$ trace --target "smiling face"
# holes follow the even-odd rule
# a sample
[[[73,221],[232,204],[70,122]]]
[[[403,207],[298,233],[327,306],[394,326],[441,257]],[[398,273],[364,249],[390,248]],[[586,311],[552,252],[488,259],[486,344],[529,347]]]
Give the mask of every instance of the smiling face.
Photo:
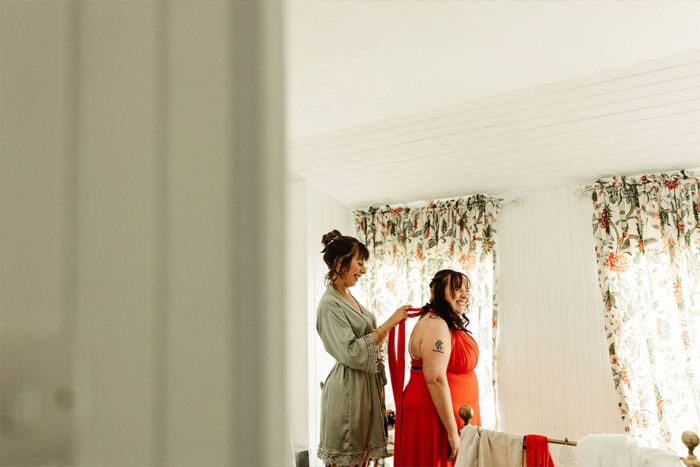
[[[347,269],[343,268],[345,271],[340,270],[340,278],[348,288],[356,285],[362,275],[366,273],[365,263],[365,259],[360,259],[359,251],[355,253],[355,254],[350,261],[349,265],[347,265]]]
[[[466,311],[468,302],[470,297],[470,294],[468,289],[468,285],[466,281],[462,281],[461,286],[457,287],[450,287],[446,294],[446,301],[451,305],[454,312],[460,315]]]
[[[463,274],[448,270],[444,270],[438,272],[431,283],[431,301],[437,298],[439,302],[447,302],[455,314],[460,315],[466,312],[470,296],[469,288],[470,286],[469,280]],[[435,298],[436,292],[438,296]]]
[[[355,253],[347,266],[343,267],[339,267],[339,272],[338,281],[343,283],[346,287],[350,288],[357,284],[361,276],[366,273],[365,263],[367,259],[360,257],[360,252],[358,249]]]

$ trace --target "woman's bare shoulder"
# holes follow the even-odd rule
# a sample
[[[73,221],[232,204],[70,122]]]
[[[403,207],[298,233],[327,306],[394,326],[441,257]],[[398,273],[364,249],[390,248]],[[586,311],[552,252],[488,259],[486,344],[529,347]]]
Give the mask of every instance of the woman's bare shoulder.
[[[446,321],[441,317],[434,313],[430,313],[426,316],[423,316],[416,324],[415,329],[416,333],[420,335],[428,333],[432,333],[444,331],[450,331]]]

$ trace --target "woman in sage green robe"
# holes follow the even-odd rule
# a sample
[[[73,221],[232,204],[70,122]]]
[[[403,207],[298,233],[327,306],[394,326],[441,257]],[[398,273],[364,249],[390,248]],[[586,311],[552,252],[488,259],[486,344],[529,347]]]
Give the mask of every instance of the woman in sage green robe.
[[[387,456],[387,424],[384,400],[384,387],[387,382],[384,366],[379,349],[391,328],[407,318],[406,306],[399,308],[382,326],[377,326],[377,319],[373,313],[361,305],[350,293],[348,289],[356,285],[361,277],[366,272],[365,263],[369,256],[367,248],[353,237],[345,236],[335,229],[322,237],[324,261],[330,269],[326,278],[329,284],[318,306],[317,313],[317,330],[326,350],[336,361],[323,386],[321,405],[321,425],[318,457],[328,464],[338,466],[353,466],[364,465],[370,458],[379,459]]]
[[[378,327],[376,316],[363,305],[361,314],[330,284],[317,307],[317,330],[327,352],[337,360],[328,376],[322,389],[320,443],[317,456],[326,463],[341,466],[361,465],[369,458],[387,458],[387,424],[383,389],[387,382],[384,366],[373,330]]]

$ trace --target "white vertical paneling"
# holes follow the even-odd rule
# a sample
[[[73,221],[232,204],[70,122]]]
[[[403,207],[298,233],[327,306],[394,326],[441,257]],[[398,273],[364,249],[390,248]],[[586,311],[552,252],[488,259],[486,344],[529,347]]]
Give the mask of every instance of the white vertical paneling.
[[[514,313],[510,322],[514,325],[516,330],[515,347],[516,352],[514,356],[517,364],[517,375],[518,381],[525,383],[518,386],[517,397],[517,402],[519,409],[517,413],[517,427],[523,427],[529,425],[530,413],[530,386],[528,382],[528,373],[527,322],[524,307],[517,311],[514,304]],[[524,220],[524,214],[522,208],[513,211],[513,228],[511,232],[514,244],[513,250],[521,254],[513,254],[512,273],[512,282],[514,303],[524,303],[528,294],[525,285],[525,270],[523,250],[525,246],[521,233]]]
[[[308,251],[307,237],[306,182],[299,178],[288,180],[287,188],[286,211],[287,209],[285,242],[286,260],[286,276],[288,281],[286,291],[287,298],[286,309],[287,339],[291,344],[286,355],[287,371],[287,407],[293,445],[297,449],[307,449],[309,442],[309,388],[313,388],[309,383],[308,346],[303,344],[308,342],[312,327],[309,326],[308,305],[308,276],[304,274],[306,270]]]
[[[581,199],[573,196],[571,190],[563,196],[568,204],[567,214],[569,218],[570,232],[570,243],[572,291],[572,303],[574,336],[578,413],[578,428],[580,436],[591,432],[590,387],[590,382],[588,358],[588,349],[590,345],[587,330],[585,295],[586,294],[583,264],[583,256],[590,257],[591,253],[582,251],[582,236],[580,218],[583,214],[580,209]],[[562,212],[560,217],[564,217]]]
[[[304,226],[307,252],[306,263],[307,296],[306,315],[308,333],[307,338],[308,368],[308,397],[307,401],[309,413],[309,432],[308,436],[309,446],[309,457],[310,465],[317,465],[315,453],[315,447],[318,443],[319,437],[319,425],[316,421],[320,419],[320,413],[317,406],[319,397],[316,362],[318,340],[314,337],[315,331],[315,309],[313,304],[318,294],[314,271],[314,266],[317,260],[313,254],[316,244],[313,237],[309,232],[313,231],[312,226],[315,218],[313,208],[311,188],[305,182],[304,200],[304,207],[307,214]]]
[[[516,331],[514,326],[503,326],[502,323],[514,321],[514,293],[511,274],[505,274],[506,271],[512,271],[513,265],[513,243],[512,239],[513,225],[513,215],[501,215],[499,222],[499,275],[500,302],[499,313],[499,333],[497,359],[496,387],[499,398],[498,412],[500,428],[505,431],[513,431],[517,423],[516,415],[518,405],[517,401],[518,393],[516,384],[501,384],[508,379],[507,375],[514,375],[517,370],[515,343]],[[507,208],[503,207],[500,212]]]
[[[573,291],[571,255],[571,229],[568,219],[569,198],[571,194],[564,188],[558,188],[556,192],[557,200],[557,208],[554,214],[557,226],[557,238],[552,240],[558,245],[558,251],[554,250],[559,256],[560,274],[561,302],[559,306],[562,313],[562,332],[564,336],[562,350],[564,356],[565,406],[564,411],[566,416],[565,421],[566,430],[565,434],[572,438],[578,438],[578,427],[576,422],[578,411],[578,388],[576,383],[575,350],[575,331],[573,321]]]
[[[566,434],[566,421],[565,412],[566,404],[564,376],[565,361],[563,351],[563,339],[562,328],[563,314],[561,310],[561,291],[559,282],[560,278],[560,266],[556,252],[559,244],[552,238],[550,242],[551,249],[549,254],[545,255],[550,281],[548,285],[548,314],[550,322],[550,349],[552,360],[552,372],[549,378],[552,382],[552,388],[553,392],[552,405],[554,416],[554,434]],[[555,190],[547,190],[545,198],[545,209],[549,218],[553,219],[557,210],[557,200]],[[552,234],[557,232],[555,221],[552,220],[550,224],[543,226],[542,236],[543,240],[548,230],[550,239]]]
[[[504,204],[500,214],[499,245],[501,278],[500,289],[498,373],[499,411],[502,430],[514,433],[536,433],[558,438],[577,439],[590,433],[622,433],[603,332],[590,219],[591,215],[590,199],[573,197],[574,187],[561,187],[509,194],[521,196],[525,202],[521,205]]]
[[[538,256],[542,254],[540,249],[534,248],[541,243],[536,241],[535,228],[535,208],[532,198],[533,192],[528,192],[527,197],[527,202],[520,207],[523,212],[522,219],[522,236],[523,246],[521,250],[524,257],[524,267],[522,272],[524,280],[524,297],[528,297],[525,301],[525,333],[529,395],[529,422],[535,432],[541,432],[542,421],[541,398],[541,389],[539,343],[538,314],[536,292],[540,285],[540,279],[534,273],[535,266],[540,262]]]
[[[552,374],[551,340],[546,337],[551,334],[550,327],[548,300],[548,290],[550,286],[550,278],[547,261],[536,258],[532,265],[532,280],[536,282],[534,290],[536,297],[536,309],[539,351],[539,371],[537,375],[540,386],[541,425],[538,432],[545,433],[554,433],[554,411],[551,402],[553,395],[553,383],[552,378],[547,376]],[[533,214],[534,245],[540,245],[546,237],[550,219],[549,213],[545,208],[545,190],[536,190],[531,195]]]

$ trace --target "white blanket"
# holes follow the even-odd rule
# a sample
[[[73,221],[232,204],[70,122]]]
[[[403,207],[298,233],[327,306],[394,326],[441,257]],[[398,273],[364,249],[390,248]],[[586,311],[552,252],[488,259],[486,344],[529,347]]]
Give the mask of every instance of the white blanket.
[[[645,467],[674,467],[685,466],[681,461],[679,456],[667,450],[641,447],[640,452],[640,456],[642,460],[642,465]]]
[[[662,449],[640,448],[636,440],[626,435],[610,434],[593,434],[585,437],[577,443],[577,467],[680,467],[680,460],[678,456],[668,451]]]

